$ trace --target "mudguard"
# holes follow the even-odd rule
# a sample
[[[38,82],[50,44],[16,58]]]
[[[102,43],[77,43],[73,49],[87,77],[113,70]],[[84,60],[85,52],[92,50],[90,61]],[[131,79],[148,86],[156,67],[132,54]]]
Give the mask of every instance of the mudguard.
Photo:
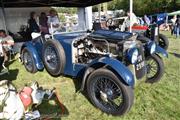
[[[164,49],[157,45],[156,47],[156,51],[154,52],[159,53],[161,53],[163,56],[168,58],[168,54],[165,49]]]
[[[122,78],[122,82],[125,83],[130,86],[134,86],[135,81],[134,80],[134,75],[132,73],[124,64],[117,60],[109,57],[101,57],[103,58],[96,59],[90,63],[90,66],[101,63],[105,64],[107,67],[107,65],[109,66],[114,70],[115,70],[118,75]]]
[[[26,47],[31,53],[33,57],[35,64],[38,70],[42,70],[44,67],[43,63],[37,51],[34,46],[33,46],[31,42],[27,42],[23,44],[25,45],[22,46],[22,48]],[[21,49],[21,51],[22,51],[22,50]]]

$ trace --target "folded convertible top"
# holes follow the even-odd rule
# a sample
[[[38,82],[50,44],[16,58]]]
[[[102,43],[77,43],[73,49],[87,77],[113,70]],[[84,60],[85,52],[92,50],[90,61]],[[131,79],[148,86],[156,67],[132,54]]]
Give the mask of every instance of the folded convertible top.
[[[124,40],[129,38],[132,37],[132,33],[126,32],[117,31],[105,30],[98,30],[94,32],[90,35],[90,36],[98,38],[106,39],[117,40]]]

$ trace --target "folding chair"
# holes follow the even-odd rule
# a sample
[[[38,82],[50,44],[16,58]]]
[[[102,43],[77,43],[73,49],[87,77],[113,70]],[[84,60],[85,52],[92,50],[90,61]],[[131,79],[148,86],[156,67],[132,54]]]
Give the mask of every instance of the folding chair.
[[[9,54],[9,60],[11,61],[15,54],[15,52],[13,46],[11,46],[8,52]]]
[[[3,67],[1,68],[0,69],[1,69],[0,74],[1,75],[3,75],[7,73],[9,74],[9,71],[7,67],[6,68],[4,62],[4,58],[3,51],[2,44],[0,44],[0,67]]]

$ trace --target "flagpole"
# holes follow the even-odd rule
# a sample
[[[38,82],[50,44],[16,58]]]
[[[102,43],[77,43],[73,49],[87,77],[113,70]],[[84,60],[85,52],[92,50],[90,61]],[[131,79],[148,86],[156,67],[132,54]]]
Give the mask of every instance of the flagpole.
[[[132,19],[133,7],[133,0],[130,0],[130,31],[132,34],[132,25],[131,22],[132,24]]]

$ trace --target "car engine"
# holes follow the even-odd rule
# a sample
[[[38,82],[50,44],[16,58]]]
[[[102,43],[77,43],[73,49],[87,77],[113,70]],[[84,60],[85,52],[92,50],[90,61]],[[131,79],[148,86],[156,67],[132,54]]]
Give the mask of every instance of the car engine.
[[[141,42],[138,41],[133,38],[127,39],[128,40],[117,41],[98,38],[95,38],[91,36],[86,36],[81,38],[80,38],[74,41],[73,45],[75,53],[75,58],[74,62],[77,63],[88,63],[92,61],[93,59],[98,58],[103,56],[107,56],[115,58],[125,63],[125,64],[129,64],[126,59],[127,59],[126,56],[128,50],[132,48],[137,48],[141,50],[138,50],[143,52],[140,53],[144,52],[142,51],[143,48]]]

